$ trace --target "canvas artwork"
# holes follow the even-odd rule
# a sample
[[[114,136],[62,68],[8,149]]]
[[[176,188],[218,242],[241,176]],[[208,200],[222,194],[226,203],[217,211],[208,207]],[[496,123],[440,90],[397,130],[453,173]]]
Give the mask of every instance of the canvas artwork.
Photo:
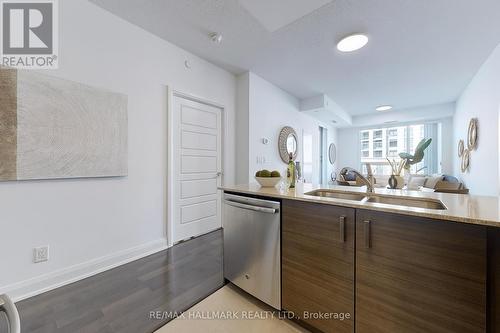
[[[78,83],[30,71],[0,68],[0,181],[17,180],[121,176],[126,176],[128,171],[127,162],[127,96],[95,88]]]

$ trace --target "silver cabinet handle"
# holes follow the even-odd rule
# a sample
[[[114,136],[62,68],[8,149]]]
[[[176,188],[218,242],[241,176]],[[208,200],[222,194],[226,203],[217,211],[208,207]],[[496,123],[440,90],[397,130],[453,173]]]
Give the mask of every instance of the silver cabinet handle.
[[[225,203],[228,205],[244,209],[260,212],[264,213],[273,214],[277,213],[277,209],[272,208],[262,207],[244,204],[242,203],[231,201],[226,200]]]
[[[370,248],[371,246],[371,222],[370,220],[366,220],[365,222],[364,220],[364,234],[365,248]]]
[[[16,307],[9,297],[6,295],[0,295],[0,311],[4,311],[6,315],[9,325],[10,329],[9,330],[10,333],[19,333],[21,332],[20,327],[20,319],[19,314]]]
[[[345,221],[346,217],[344,216],[340,216],[339,221],[339,226],[340,242],[344,243],[345,241]]]

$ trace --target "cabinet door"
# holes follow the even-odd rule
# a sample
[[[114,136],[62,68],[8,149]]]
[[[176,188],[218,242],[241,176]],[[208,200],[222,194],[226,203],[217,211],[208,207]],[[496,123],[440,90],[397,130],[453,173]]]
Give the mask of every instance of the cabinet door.
[[[311,326],[324,332],[353,332],[354,270],[354,209],[339,207],[328,205],[285,200],[282,207],[282,304],[284,309],[293,312],[300,319]],[[335,316],[335,313],[342,314],[349,314],[351,318],[342,320],[333,318],[305,318],[307,313],[319,315]]]
[[[435,333],[486,332],[486,231],[485,227],[370,211],[358,210],[356,220],[356,332],[361,333],[382,333],[430,332]]]
[[[490,317],[489,322],[490,326],[488,331],[492,333],[500,332],[500,228],[496,227],[491,227],[488,231],[488,247],[489,287],[489,313]]]

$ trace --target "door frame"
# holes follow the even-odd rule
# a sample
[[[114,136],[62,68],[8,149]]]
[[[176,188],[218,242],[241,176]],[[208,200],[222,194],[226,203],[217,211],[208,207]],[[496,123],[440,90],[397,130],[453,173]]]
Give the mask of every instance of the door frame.
[[[224,105],[212,101],[208,99],[174,89],[170,86],[167,86],[167,134],[166,138],[167,142],[167,165],[165,187],[166,194],[167,194],[165,210],[166,210],[167,223],[166,234],[168,247],[174,246],[173,235],[174,211],[174,193],[173,188],[174,181],[173,164],[174,154],[175,150],[173,146],[173,112],[175,111],[173,107],[173,101],[174,97],[184,98],[185,99],[217,108],[221,110],[221,157],[221,186],[223,186],[225,177],[224,169],[225,163],[225,141],[227,134],[227,118],[226,109]]]
[[[327,162],[328,156],[328,130],[325,126],[319,125],[319,167],[318,182],[321,184],[326,184],[328,181],[328,167]]]

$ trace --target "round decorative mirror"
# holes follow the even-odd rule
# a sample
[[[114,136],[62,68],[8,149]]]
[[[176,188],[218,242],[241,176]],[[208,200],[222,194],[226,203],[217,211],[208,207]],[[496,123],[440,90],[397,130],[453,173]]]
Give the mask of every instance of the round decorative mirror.
[[[459,140],[458,147],[458,156],[461,157],[462,157],[462,156],[464,152],[464,142],[463,140]]]
[[[329,157],[330,164],[334,164],[336,160],[336,145],[333,143],[331,143],[329,147],[328,155]]]
[[[284,163],[289,163],[289,156],[292,152],[294,162],[296,158],[298,153],[298,139],[297,135],[295,131],[292,127],[287,126],[282,128],[279,135],[278,146],[280,156]]]
[[[465,149],[462,156],[461,166],[461,170],[463,174],[464,173],[469,169],[470,163],[470,151],[467,149]]]
[[[477,148],[477,137],[478,136],[477,129],[477,120],[478,119],[474,118],[470,120],[468,129],[467,146],[468,150],[471,151]]]

